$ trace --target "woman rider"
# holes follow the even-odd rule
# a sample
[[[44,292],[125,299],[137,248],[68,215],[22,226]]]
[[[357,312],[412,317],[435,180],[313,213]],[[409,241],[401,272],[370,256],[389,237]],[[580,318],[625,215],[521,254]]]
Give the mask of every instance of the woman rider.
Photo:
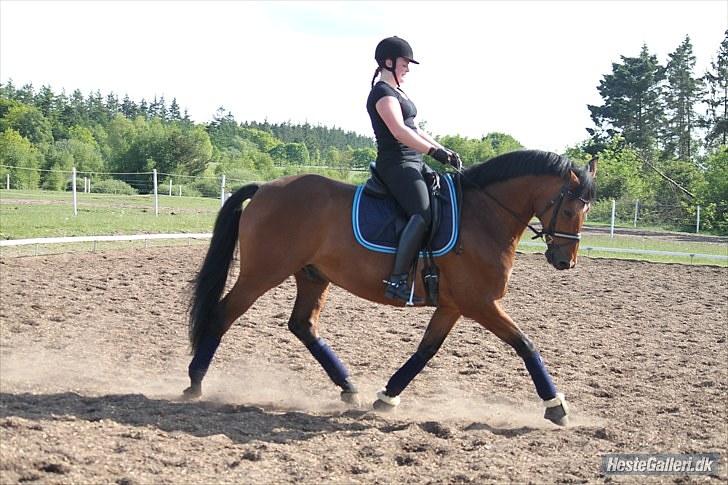
[[[423,161],[422,154],[426,153],[439,162],[461,168],[460,158],[456,153],[446,149],[414,124],[414,118],[417,113],[415,105],[400,88],[408,72],[410,63],[419,64],[413,57],[412,49],[405,40],[395,36],[383,39],[376,47],[375,56],[378,66],[372,80],[372,87],[367,102],[367,110],[371,120],[377,144],[376,169],[389,190],[407,215],[408,221],[400,236],[392,272],[386,283],[385,296],[391,299],[409,301],[411,288],[408,284],[409,270],[421,246],[430,221],[429,193],[423,174],[432,171]],[[380,80],[375,84],[377,76]]]

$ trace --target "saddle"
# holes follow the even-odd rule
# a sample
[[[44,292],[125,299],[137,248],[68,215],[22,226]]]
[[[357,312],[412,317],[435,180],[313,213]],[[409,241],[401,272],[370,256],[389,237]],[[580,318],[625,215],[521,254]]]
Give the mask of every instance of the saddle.
[[[425,174],[425,179],[430,196],[431,223],[423,240],[423,245],[420,251],[420,257],[424,258],[424,266],[422,276],[426,294],[427,304],[437,306],[439,287],[439,270],[434,260],[436,256],[440,256],[452,249],[457,238],[457,204],[455,200],[454,187],[450,176],[446,177],[445,196],[443,191],[440,174],[434,172]],[[370,163],[371,176],[361,188],[361,193],[355,198],[354,227],[357,240],[370,249],[385,252],[394,252],[394,248],[389,248],[368,241],[388,241],[395,245],[399,235],[407,221],[405,213],[398,205],[378,173],[375,163]],[[377,223],[377,230],[362,231],[360,225],[364,224],[359,220],[366,216],[366,208],[362,209],[364,216],[359,217],[359,205],[363,195],[381,202],[371,201],[368,207],[375,207],[368,212],[377,212],[377,217],[372,217]],[[440,231],[443,218],[443,209],[447,209],[446,218],[447,227]],[[413,265],[411,272],[416,271],[417,258]],[[361,232],[368,232],[363,237]]]

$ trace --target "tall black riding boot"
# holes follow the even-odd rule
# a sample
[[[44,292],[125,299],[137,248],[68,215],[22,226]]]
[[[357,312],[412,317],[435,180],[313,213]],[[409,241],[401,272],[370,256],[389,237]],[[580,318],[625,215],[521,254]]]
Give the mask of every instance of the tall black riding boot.
[[[397,249],[393,271],[388,281],[385,281],[386,286],[385,297],[392,299],[396,299],[408,302],[410,297],[411,288],[408,284],[408,278],[409,270],[422,244],[422,240],[427,229],[424,219],[419,215],[412,215],[401,234]],[[413,303],[424,303],[421,298],[413,299]]]

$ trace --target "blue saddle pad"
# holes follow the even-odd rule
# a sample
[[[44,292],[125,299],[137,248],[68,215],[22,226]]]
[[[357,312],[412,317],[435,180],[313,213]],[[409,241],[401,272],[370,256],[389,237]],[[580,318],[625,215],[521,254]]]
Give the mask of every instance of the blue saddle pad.
[[[392,254],[396,253],[396,246],[398,242],[398,231],[403,227],[405,220],[398,225],[395,221],[399,218],[404,220],[405,214],[392,197],[380,198],[367,195],[364,191],[364,185],[359,185],[355,192],[352,213],[352,224],[355,237],[358,243],[372,251]],[[441,207],[442,211],[440,225],[432,244],[433,257],[441,256],[449,252],[455,245],[458,238],[457,216],[458,212],[456,193],[453,180],[449,174],[441,174]],[[425,256],[422,251],[419,256]]]

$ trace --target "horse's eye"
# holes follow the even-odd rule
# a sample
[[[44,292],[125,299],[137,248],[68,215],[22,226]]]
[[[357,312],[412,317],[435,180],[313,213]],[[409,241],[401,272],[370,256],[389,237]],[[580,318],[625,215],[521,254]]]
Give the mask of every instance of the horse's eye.
[[[574,217],[575,213],[571,210],[569,209],[565,209],[564,211],[564,215],[567,217],[571,218]]]

